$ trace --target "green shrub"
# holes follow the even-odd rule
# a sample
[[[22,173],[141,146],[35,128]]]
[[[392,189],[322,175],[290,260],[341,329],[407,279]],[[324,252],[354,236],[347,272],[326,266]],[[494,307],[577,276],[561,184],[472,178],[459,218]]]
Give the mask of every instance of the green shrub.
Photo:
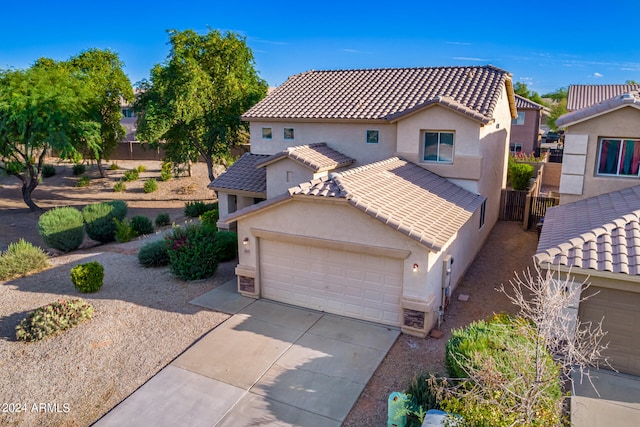
[[[115,238],[118,242],[123,243],[129,242],[134,238],[138,236],[138,235],[129,222],[125,220],[120,221],[116,218],[112,218],[116,229],[115,234]]]
[[[508,173],[510,182],[512,186],[515,190],[526,190],[529,186],[530,180],[533,176],[534,172],[534,168],[530,165],[525,163],[513,163],[509,168]]]
[[[130,223],[133,230],[139,235],[143,235],[152,234],[154,231],[153,223],[149,218],[145,216],[138,215],[131,218]]]
[[[104,243],[113,241],[115,238],[116,226],[112,218],[116,218],[121,221],[125,218],[127,211],[127,206],[124,201],[116,200],[114,201],[97,203],[85,206],[82,212],[87,233],[91,239]]]
[[[161,167],[160,180],[162,181],[166,181],[172,178],[173,176],[172,172],[173,166],[174,165],[170,162],[163,162]]]
[[[212,276],[215,272],[218,265],[218,261],[215,254],[216,244],[215,231],[197,224],[198,225],[190,225],[184,228],[176,228],[171,235],[166,237],[171,272],[175,275],[184,280],[194,280],[207,278]]]
[[[117,163],[111,163],[109,167],[110,170],[118,170],[120,168]]]
[[[114,186],[113,188],[114,192],[121,192],[126,190],[126,186],[124,182],[120,181],[118,181]]]
[[[128,170],[124,172],[123,177],[124,181],[129,182],[137,180],[139,178],[139,174],[138,170],[133,169],[135,170]]]
[[[138,165],[136,169],[139,173],[145,172],[148,169],[143,165]]]
[[[79,292],[88,293],[97,292],[103,284],[104,276],[104,267],[99,263],[95,261],[77,265],[71,269],[70,278],[75,287]]]
[[[484,378],[482,392],[467,393],[463,396],[455,396],[447,398],[440,402],[443,410],[459,414],[473,426],[481,421],[481,425],[502,426],[521,424],[523,413],[517,410],[506,411],[505,408],[522,408],[523,399],[527,399],[526,403],[535,402],[535,407],[526,410],[532,414],[526,425],[560,425],[562,402],[562,394],[560,382],[560,370],[549,351],[536,341],[536,332],[530,323],[521,318],[514,318],[504,315],[498,315],[487,321],[474,322],[464,328],[452,330],[452,335],[446,345],[445,362],[450,377],[457,378],[467,378],[469,369],[483,373],[473,378]],[[535,400],[529,397],[533,389],[536,394]],[[472,389],[474,385],[467,383],[468,389]],[[534,363],[538,356],[540,364]]]
[[[79,187],[86,187],[90,185],[90,179],[88,176],[84,176],[84,175],[80,177],[76,183],[76,186]]]
[[[139,263],[145,267],[153,267],[166,266],[170,263],[167,247],[167,243],[163,240],[155,241],[145,245],[139,250],[138,257]]]
[[[93,306],[80,299],[67,300],[61,300],[36,309],[27,315],[16,328],[16,337],[18,341],[24,341],[28,342],[41,340],[46,337],[71,328],[79,323],[92,317],[94,310]]]
[[[199,217],[205,213],[212,210],[217,209],[218,205],[215,203],[206,204],[201,201],[194,201],[185,203],[184,212],[185,216],[195,218]]]
[[[202,214],[200,217],[202,224],[213,227],[217,227],[217,222],[219,218],[219,212],[217,209],[213,209]]]
[[[55,166],[49,164],[45,164],[44,166],[43,164],[42,175],[44,178],[48,178],[53,176],[56,175],[56,170]]]
[[[143,189],[145,193],[150,193],[154,192],[158,190],[158,184],[155,178],[152,178],[145,180],[144,184]]]
[[[48,255],[40,248],[35,246],[21,238],[16,242],[10,243],[6,251],[0,253],[0,280],[7,280],[16,277],[23,277],[29,273],[41,270],[47,267],[48,263]]]
[[[155,219],[155,226],[157,227],[161,227],[166,226],[171,224],[171,222],[169,214],[165,212],[158,214]]]
[[[216,233],[215,238],[215,247],[214,252],[216,257],[219,262],[224,262],[232,260],[236,258],[238,251],[238,240],[236,232],[226,231],[221,231]]]
[[[62,207],[60,208],[55,208],[42,214],[39,219],[38,224],[38,230],[40,235],[48,246],[59,250],[65,252],[77,249],[82,243],[84,239],[85,233],[82,213],[77,209],[73,207]]]
[[[86,171],[86,166],[83,164],[78,163],[73,165],[72,170],[73,175],[77,176],[79,175],[83,175]]]

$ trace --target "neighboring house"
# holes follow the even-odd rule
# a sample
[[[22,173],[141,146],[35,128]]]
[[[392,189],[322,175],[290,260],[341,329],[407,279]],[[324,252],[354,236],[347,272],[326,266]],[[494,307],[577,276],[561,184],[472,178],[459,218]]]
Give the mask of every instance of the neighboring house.
[[[629,85],[625,84],[610,84],[608,85],[570,85],[568,90],[567,99],[567,111],[569,112],[583,109],[610,99],[623,94],[635,91],[640,91],[640,85],[636,84]]]
[[[510,143],[509,148],[512,153],[521,152],[529,154],[533,152],[539,147],[542,112],[545,107],[516,94],[515,99],[517,113],[517,117],[512,120],[511,124]]]
[[[566,128],[565,134],[563,163],[560,184],[560,203],[562,204],[636,185],[639,183],[640,161],[640,91],[631,91],[579,110],[575,110],[560,117],[556,121],[557,126]],[[581,104],[575,101],[575,105]]]
[[[121,106],[122,117],[119,123],[126,128],[126,133],[124,138],[121,142],[130,142],[137,141],[136,137],[137,121],[137,116],[133,109],[132,105],[122,101]]]
[[[510,74],[492,66],[319,71],[312,71],[293,76],[242,116],[250,124],[251,150],[209,186],[218,192],[221,228],[237,228],[240,249],[237,270],[239,291],[245,295],[266,298],[328,312],[401,327],[404,332],[424,336],[433,327],[449,295],[474,258],[498,218],[500,194],[505,185],[510,123],[517,113]]]
[[[603,319],[603,330],[607,331],[603,344],[610,343],[604,354],[611,358],[611,364],[614,369],[627,374],[640,375],[640,275],[640,186],[635,186],[584,199],[548,209],[535,258],[539,265],[564,273],[570,272],[577,285],[586,281],[592,285],[583,295],[591,296],[579,305],[579,316],[581,321],[598,323]]]

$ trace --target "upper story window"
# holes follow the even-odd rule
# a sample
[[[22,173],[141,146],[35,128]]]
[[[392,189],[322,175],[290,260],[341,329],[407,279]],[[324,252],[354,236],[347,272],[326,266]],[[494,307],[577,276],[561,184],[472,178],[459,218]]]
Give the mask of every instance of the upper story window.
[[[293,140],[294,138],[294,128],[284,128],[283,135],[284,139],[287,140]]]
[[[511,124],[514,125],[524,125],[525,119],[525,112],[517,112],[517,117],[513,119],[512,120]]]
[[[454,132],[448,131],[424,131],[423,152],[423,161],[449,163],[453,163],[454,143]]]
[[[597,174],[609,176],[638,176],[640,161],[640,139],[629,139],[601,138],[599,142],[598,151],[599,155],[598,157]]]
[[[379,143],[379,130],[366,130],[366,142],[369,144],[375,144]]]
[[[272,128],[270,127],[263,127],[262,130],[262,139],[272,140]]]

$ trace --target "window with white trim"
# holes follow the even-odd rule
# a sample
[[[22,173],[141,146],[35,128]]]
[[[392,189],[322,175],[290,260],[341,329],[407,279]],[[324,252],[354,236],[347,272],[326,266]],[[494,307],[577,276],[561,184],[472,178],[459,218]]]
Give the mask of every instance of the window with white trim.
[[[366,143],[371,144],[375,144],[379,143],[379,130],[366,130]]]
[[[516,143],[512,143],[514,144],[510,144],[510,152],[516,154],[514,153],[518,153],[522,151],[522,144]]]
[[[270,127],[263,127],[262,130],[262,139],[271,140],[272,138],[272,128]]]
[[[454,132],[448,131],[423,131],[423,153],[422,160],[426,162],[430,162],[453,163],[454,145]]]
[[[600,138],[598,146],[598,152],[597,175],[604,176],[619,176],[636,177],[639,175],[640,157],[640,139],[604,138]]]
[[[511,124],[514,125],[524,125],[525,121],[525,112],[517,112],[517,117],[513,119],[512,118]]]
[[[294,138],[294,128],[284,128],[283,133],[283,138],[286,140],[293,140]]]

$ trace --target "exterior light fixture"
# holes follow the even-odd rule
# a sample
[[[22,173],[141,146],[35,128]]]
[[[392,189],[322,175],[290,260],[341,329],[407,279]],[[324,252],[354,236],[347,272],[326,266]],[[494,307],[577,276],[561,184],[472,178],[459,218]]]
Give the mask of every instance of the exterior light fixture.
[[[243,245],[245,245],[245,246],[249,244],[249,238],[247,237],[246,236],[243,240]]]
[[[419,268],[418,264],[416,263],[414,263],[413,266],[412,270],[414,271],[412,272],[417,272]]]

